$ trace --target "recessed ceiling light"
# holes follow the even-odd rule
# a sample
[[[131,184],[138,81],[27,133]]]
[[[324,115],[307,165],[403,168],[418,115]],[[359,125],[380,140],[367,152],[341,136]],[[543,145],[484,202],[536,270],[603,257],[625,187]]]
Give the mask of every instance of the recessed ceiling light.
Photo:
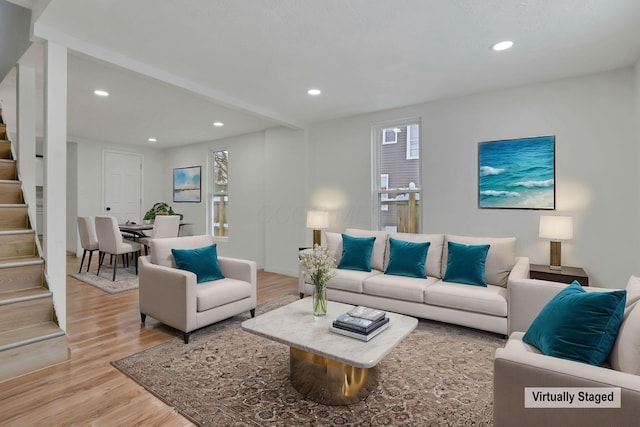
[[[314,96],[319,95],[321,94],[321,90],[317,89],[310,89],[306,92],[310,95]]]
[[[495,51],[501,51],[506,50],[512,47],[515,44],[511,41],[506,41],[497,42],[491,46],[491,49]]]
[[[103,90],[97,89],[98,90],[94,90],[94,94],[100,96],[105,97],[109,96],[109,94],[108,92]]]
[[[220,127],[224,126],[224,123],[222,122],[217,121],[213,123],[213,126]]]
[[[157,139],[155,138],[148,138],[148,142],[157,142]]]

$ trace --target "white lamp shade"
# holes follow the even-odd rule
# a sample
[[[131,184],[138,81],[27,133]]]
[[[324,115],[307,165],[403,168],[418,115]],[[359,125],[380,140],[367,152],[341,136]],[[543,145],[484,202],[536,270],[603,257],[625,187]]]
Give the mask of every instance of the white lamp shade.
[[[323,229],[328,228],[329,218],[328,212],[324,211],[308,211],[307,216],[306,227],[313,229]]]
[[[568,216],[540,216],[539,233],[539,237],[542,238],[554,240],[568,240],[573,238],[573,226],[572,217]]]

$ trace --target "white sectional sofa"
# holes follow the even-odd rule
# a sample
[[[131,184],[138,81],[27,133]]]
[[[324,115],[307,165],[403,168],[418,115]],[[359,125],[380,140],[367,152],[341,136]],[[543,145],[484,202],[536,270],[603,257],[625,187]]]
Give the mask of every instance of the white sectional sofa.
[[[559,425],[568,426],[639,426],[640,411],[640,277],[632,276],[627,285],[626,308],[616,341],[605,365],[600,366],[544,355],[536,348],[524,342],[523,336],[538,314],[551,299],[568,286],[567,284],[539,280],[523,279],[514,280],[510,285],[510,337],[504,348],[496,349],[494,364],[494,425],[498,427],[515,425],[526,427]],[[619,388],[621,406],[617,408],[525,408],[525,392],[526,387],[558,387],[563,391],[575,386],[587,390],[593,387]],[[609,292],[615,289],[587,287],[586,292]]]
[[[517,257],[515,253],[516,237],[475,237],[440,234],[421,234],[391,233],[348,228],[343,234],[356,237],[375,237],[371,258],[371,272],[340,269],[335,269],[336,275],[327,284],[328,300],[358,305],[363,305],[422,318],[456,324],[506,335],[508,331],[507,285],[511,280],[529,278],[529,260],[525,257]],[[486,287],[443,281],[448,261],[448,241],[468,245],[490,244],[485,265]],[[407,277],[396,275],[385,274],[389,256],[389,238],[413,242],[430,242],[425,264],[426,278]],[[342,234],[327,232],[323,234],[323,242],[339,264],[342,254]],[[307,282],[302,271],[299,277],[300,297],[313,292],[313,285]]]

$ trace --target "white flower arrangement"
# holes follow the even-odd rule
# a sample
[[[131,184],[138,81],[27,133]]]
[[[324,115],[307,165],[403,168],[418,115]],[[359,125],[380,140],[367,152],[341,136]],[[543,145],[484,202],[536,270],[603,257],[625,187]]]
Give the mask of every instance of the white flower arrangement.
[[[312,250],[301,252],[299,255],[299,264],[304,273],[306,278],[314,284],[315,290],[313,297],[313,306],[315,315],[323,315],[327,313],[326,295],[325,291],[327,283],[335,274],[336,261],[326,247],[322,247],[316,244]]]
[[[317,287],[324,287],[329,280],[336,275],[333,270],[336,266],[336,261],[326,247],[323,247],[316,244],[312,250],[299,253],[299,263],[306,277]]]

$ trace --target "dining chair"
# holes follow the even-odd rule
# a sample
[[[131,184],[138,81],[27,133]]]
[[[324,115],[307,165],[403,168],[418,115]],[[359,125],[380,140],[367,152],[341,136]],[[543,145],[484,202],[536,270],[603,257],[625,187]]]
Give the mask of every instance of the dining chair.
[[[123,266],[128,266],[128,255],[133,253],[135,257],[136,274],[138,274],[138,258],[141,252],[141,245],[130,241],[125,242],[122,236],[115,217],[108,216],[104,217],[95,217],[95,224],[98,241],[99,251],[99,264],[97,274],[99,275],[100,269],[103,263],[105,255],[108,254],[115,256],[113,264],[113,276],[112,280],[115,281],[118,259],[118,255],[122,255]]]
[[[83,263],[84,263],[87,252],[89,252],[89,257],[86,271],[88,272],[90,268],[93,252],[99,249],[94,218],[92,217],[82,217],[78,216],[77,219],[78,228],[80,236],[81,246],[84,249],[80,266],[78,273],[82,272]]]
[[[153,239],[162,238],[169,238],[178,237],[180,222],[180,216],[176,215],[157,215],[154,220],[154,224],[151,235],[147,237],[140,237],[137,241],[145,247],[145,255],[148,255],[149,242]]]

